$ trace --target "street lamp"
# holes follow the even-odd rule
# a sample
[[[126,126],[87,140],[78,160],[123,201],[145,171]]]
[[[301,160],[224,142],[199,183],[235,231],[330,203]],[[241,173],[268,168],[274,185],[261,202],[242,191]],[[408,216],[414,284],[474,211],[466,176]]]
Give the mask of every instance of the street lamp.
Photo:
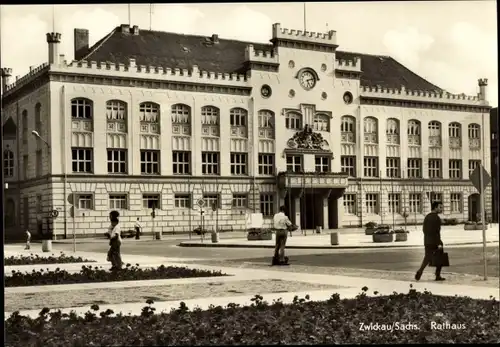
[[[34,130],[31,132],[33,136],[34,136],[40,140],[47,146],[49,159],[50,161],[50,153],[51,147],[49,143],[42,137],[40,135],[37,130]],[[50,218],[51,217],[47,216],[47,232],[50,233]],[[47,184],[49,187],[50,177],[50,171],[49,174],[47,176]]]

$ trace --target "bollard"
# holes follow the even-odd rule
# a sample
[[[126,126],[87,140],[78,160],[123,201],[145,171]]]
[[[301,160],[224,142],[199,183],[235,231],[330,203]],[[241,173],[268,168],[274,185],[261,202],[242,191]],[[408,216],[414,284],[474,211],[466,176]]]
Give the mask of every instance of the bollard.
[[[331,235],[331,245],[339,245],[339,241],[338,232],[331,232],[330,237]]]
[[[42,251],[45,252],[51,252],[52,250],[52,240],[42,240]]]
[[[160,240],[162,239],[162,235],[161,231],[155,231],[155,238],[156,240]]]
[[[219,241],[219,236],[218,232],[213,231],[211,234],[211,239],[212,243],[218,243]]]
[[[322,230],[322,227],[320,226],[316,226],[316,234],[321,234]]]

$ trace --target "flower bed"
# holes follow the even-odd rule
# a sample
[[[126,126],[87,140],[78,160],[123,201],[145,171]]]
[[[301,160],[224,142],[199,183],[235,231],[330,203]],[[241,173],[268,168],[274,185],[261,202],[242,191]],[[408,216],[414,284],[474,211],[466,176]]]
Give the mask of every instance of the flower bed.
[[[127,264],[125,268],[119,271],[113,272],[107,271],[101,267],[83,266],[81,271],[77,273],[70,273],[64,270],[58,268],[54,271],[42,271],[44,270],[23,273],[19,271],[12,271],[12,275],[4,277],[6,287],[32,286],[60,284],[88,283],[95,282],[128,281],[163,279],[205,277],[228,276],[218,271],[209,271],[170,266],[166,267],[162,265],[157,268],[151,268],[141,269],[137,263],[135,267]]]
[[[407,241],[409,232],[407,230],[400,228],[401,229],[396,229],[393,231],[395,235],[395,242],[402,242]]]
[[[190,311],[183,301],[178,308],[168,313],[157,314],[149,299],[140,316],[115,315],[111,309],[99,313],[99,308],[96,304],[82,318],[73,313],[68,315],[43,309],[38,318],[33,319],[14,313],[5,322],[5,346],[113,346],[222,345],[264,345],[291,344],[298,345],[369,344],[424,344],[452,342],[457,344],[486,343],[497,343],[500,338],[498,326],[499,302],[492,300],[475,300],[470,298],[435,296],[428,292],[420,293],[411,288],[409,293],[370,297],[363,293],[352,299],[340,299],[338,294],[333,294],[328,301],[311,302],[309,296],[302,299],[295,297],[293,304],[283,304],[279,299],[270,305],[259,295],[255,296],[251,307],[240,307],[235,304],[228,304],[226,308],[212,306],[208,311],[197,309]],[[389,327],[393,327],[392,331],[387,331]]]
[[[16,256],[6,257],[4,260],[4,266],[30,265],[50,264],[77,263],[87,263],[96,262],[93,260],[89,260],[81,257],[67,256],[62,251],[59,256],[52,255],[48,257],[41,257],[32,253],[28,256],[20,255],[22,256]]]
[[[248,232],[247,236],[247,240],[251,241],[254,240],[272,240],[272,236],[273,234],[271,230],[267,229],[250,229]]]

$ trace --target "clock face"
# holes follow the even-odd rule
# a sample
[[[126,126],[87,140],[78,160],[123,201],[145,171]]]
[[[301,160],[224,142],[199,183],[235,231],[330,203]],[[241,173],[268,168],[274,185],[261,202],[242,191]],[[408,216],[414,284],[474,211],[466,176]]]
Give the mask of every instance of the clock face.
[[[299,82],[302,87],[307,90],[308,90],[312,89],[315,85],[316,83],[316,79],[313,73],[309,71],[303,71],[299,76]]]

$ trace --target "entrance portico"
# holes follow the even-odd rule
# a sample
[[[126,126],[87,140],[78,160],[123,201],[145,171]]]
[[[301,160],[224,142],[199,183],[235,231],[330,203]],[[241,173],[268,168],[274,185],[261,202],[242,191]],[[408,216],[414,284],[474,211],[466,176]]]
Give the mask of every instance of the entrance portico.
[[[325,229],[337,229],[340,224],[341,215],[339,212],[339,198],[341,198],[344,190],[347,186],[347,176],[333,173],[307,174],[289,173],[284,173],[279,176],[278,187],[280,194],[280,205],[285,206],[287,213],[294,224],[299,225],[301,229],[315,229],[318,225]]]

